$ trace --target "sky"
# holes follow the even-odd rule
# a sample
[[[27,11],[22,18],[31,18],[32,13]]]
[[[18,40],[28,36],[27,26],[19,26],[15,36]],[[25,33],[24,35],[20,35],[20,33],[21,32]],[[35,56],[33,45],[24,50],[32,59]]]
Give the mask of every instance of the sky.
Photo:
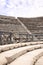
[[[43,16],[43,0],[0,0],[0,15],[4,15],[17,17],[36,17]]]

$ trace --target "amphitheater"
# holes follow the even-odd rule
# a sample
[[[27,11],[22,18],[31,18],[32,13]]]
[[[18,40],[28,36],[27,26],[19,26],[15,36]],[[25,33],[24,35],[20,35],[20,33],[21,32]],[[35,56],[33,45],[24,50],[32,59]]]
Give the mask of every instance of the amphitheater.
[[[43,17],[29,18],[17,17],[17,18],[9,16],[6,16],[0,15],[0,65],[43,65]]]

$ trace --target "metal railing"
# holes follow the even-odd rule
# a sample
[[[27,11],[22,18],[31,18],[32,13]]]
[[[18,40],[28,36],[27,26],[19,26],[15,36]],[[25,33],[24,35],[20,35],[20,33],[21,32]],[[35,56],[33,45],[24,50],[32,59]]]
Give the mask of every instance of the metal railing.
[[[19,37],[21,42],[22,41],[24,40],[24,42],[28,42],[35,41],[43,41],[43,34],[39,33],[40,34],[31,34],[25,33],[27,34],[21,34],[20,32]]]

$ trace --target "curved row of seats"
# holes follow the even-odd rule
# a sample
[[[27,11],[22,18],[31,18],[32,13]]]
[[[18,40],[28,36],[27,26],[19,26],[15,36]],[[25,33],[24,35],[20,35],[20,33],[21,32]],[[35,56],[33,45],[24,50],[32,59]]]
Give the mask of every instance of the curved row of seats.
[[[32,51],[25,54],[19,57],[15,60],[9,64],[7,65],[34,65],[34,62],[39,58],[42,56],[43,56],[43,49],[38,49],[33,51]]]
[[[41,56],[37,61],[35,64],[36,65],[43,65],[43,56]]]
[[[26,46],[26,47],[21,47],[21,48],[13,49],[13,50],[5,51],[6,52],[0,53],[0,65],[5,65],[5,64],[11,63],[13,61],[16,60],[19,57],[25,54],[26,53],[31,51],[33,51],[40,48],[43,48],[43,44],[40,44],[40,45]],[[2,57],[2,60],[1,60]],[[3,61],[3,62],[2,61]]]
[[[32,45],[43,44],[42,40],[41,42],[39,41],[37,42],[31,42],[23,43],[13,44],[3,45],[1,46],[0,44],[0,52],[2,52],[10,50],[16,48],[27,46]]]
[[[32,63],[31,61],[32,65],[35,65],[39,59],[39,58],[43,56],[43,52],[40,53],[33,58],[34,59]]]

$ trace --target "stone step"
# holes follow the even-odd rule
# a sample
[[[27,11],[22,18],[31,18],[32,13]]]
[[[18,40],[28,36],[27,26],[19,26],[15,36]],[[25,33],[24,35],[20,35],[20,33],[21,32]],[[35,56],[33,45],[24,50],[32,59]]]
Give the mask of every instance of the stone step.
[[[0,55],[0,65],[6,65],[7,63],[7,59],[2,55]]]
[[[28,42],[24,43],[12,44],[4,45],[0,45],[0,52],[3,52],[9,50],[16,48],[22,47],[26,46],[39,44],[43,44],[43,41],[39,41],[37,42]]]
[[[7,64],[12,62],[14,60],[26,53],[40,48],[43,48],[43,44],[38,45],[28,46],[21,48],[23,47],[15,49],[3,52],[4,53],[0,53],[0,55],[1,55],[5,57],[7,61]],[[1,61],[1,57],[0,59]],[[5,60],[5,62],[6,62],[6,61]]]
[[[35,64],[36,65],[43,65],[43,56],[41,56],[37,61]]]
[[[34,65],[34,63],[39,57],[43,55],[43,49],[39,49],[32,51],[25,54],[19,57],[15,60],[9,64],[7,65]]]

